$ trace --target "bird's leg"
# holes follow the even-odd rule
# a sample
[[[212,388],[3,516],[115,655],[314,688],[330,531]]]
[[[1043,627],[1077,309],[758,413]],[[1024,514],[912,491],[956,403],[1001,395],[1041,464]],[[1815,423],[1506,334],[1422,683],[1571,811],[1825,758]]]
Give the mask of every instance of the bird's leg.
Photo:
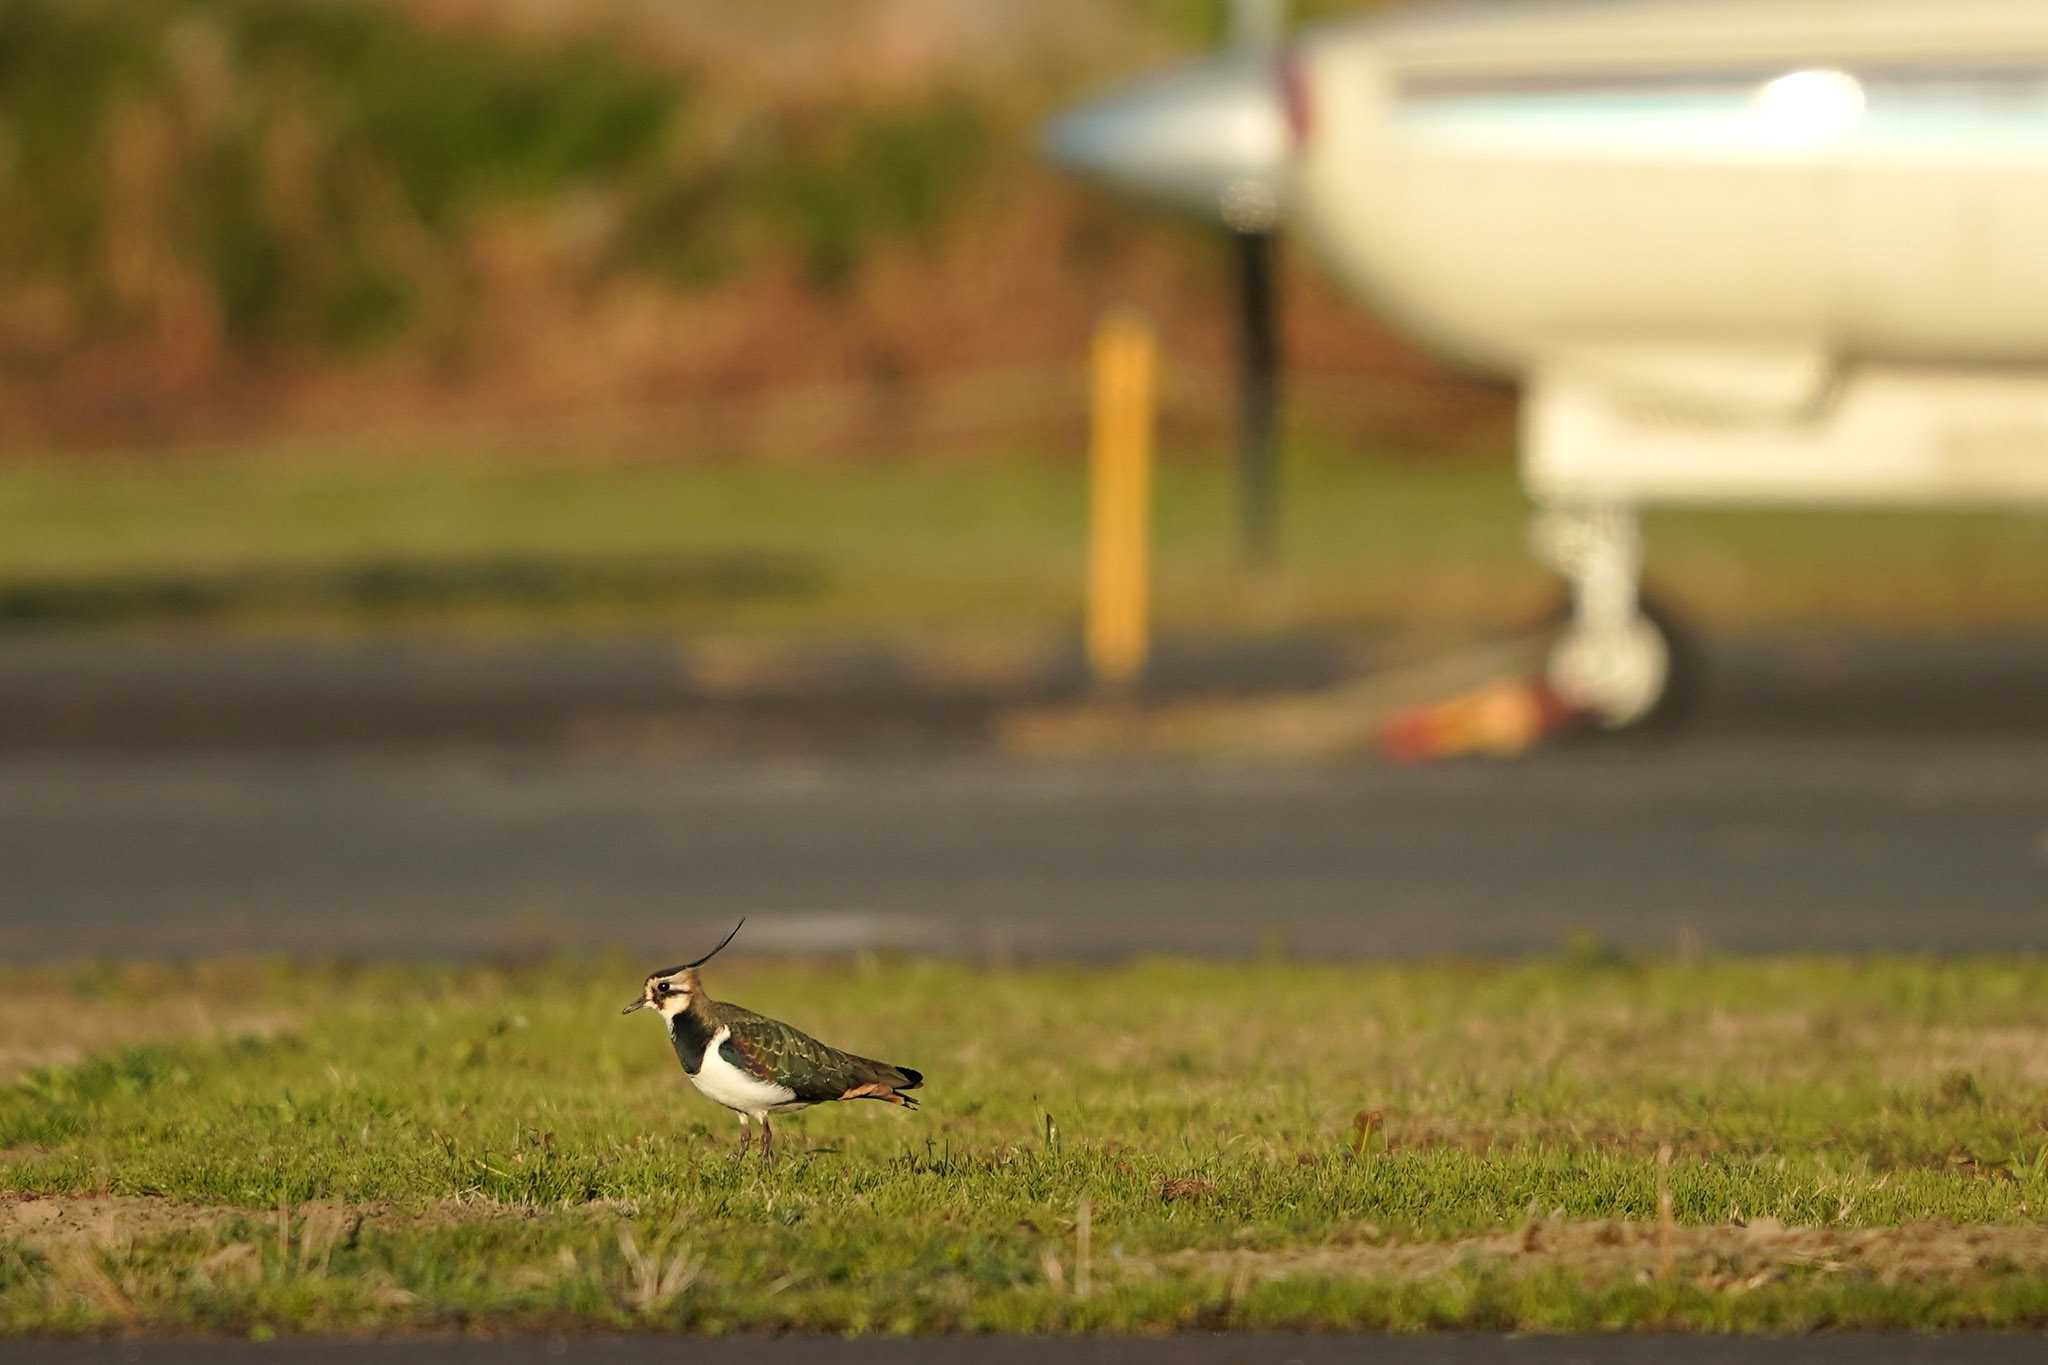
[[[748,1117],[742,1112],[737,1116],[741,1129],[741,1140],[736,1159],[744,1160],[751,1146],[752,1140],[752,1133],[748,1126]]]
[[[763,1157],[766,1162],[772,1164],[774,1160],[773,1139],[772,1129],[768,1116],[764,1114],[758,1119],[763,1133],[762,1148]]]

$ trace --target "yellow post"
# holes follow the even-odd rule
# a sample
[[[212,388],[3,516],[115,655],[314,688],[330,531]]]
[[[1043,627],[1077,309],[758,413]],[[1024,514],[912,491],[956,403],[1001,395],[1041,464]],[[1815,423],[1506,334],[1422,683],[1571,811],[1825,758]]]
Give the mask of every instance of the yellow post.
[[[1091,508],[1086,645],[1091,675],[1099,687],[1123,689],[1132,686],[1142,673],[1149,649],[1148,600],[1150,469],[1156,369],[1156,342],[1149,324],[1135,315],[1121,312],[1104,320],[1093,344],[1093,422],[1091,464]]]

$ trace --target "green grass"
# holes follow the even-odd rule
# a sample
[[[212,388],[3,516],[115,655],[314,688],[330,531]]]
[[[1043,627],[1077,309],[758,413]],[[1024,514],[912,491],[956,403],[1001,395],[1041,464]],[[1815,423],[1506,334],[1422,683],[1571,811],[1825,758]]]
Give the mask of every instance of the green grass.
[[[65,1019],[83,1013],[94,1038],[207,1002],[214,1035],[143,1042],[25,1073],[1,1100],[0,1312],[4,1331],[659,1327],[699,1330],[1152,1330],[1192,1326],[1769,1329],[2048,1325],[2047,961],[1773,960],[1634,964],[1586,957],[1515,965],[1351,966],[1145,964],[1099,969],[986,970],[921,962],[728,966],[711,989],[928,1074],[924,1111],[840,1105],[783,1120],[779,1165],[736,1164],[731,1119],[689,1090],[655,1025],[616,1013],[637,984],[638,964],[123,968],[7,973],[8,1008],[36,1015],[42,1047],[61,1050]]]
[[[579,462],[555,458],[334,454],[0,463],[0,624],[195,624],[243,629],[616,627],[857,635],[1032,633],[1072,628],[1081,602],[1087,490],[1078,460],[904,460],[854,464]],[[1233,471],[1217,461],[1168,460],[1157,476],[1157,622],[1167,631],[1245,633],[1439,624],[1507,625],[1539,611],[1556,590],[1526,552],[1525,507],[1507,464],[1473,459],[1431,462],[1302,454],[1286,470],[1281,565],[1261,575],[1239,568]],[[2036,627],[2048,612],[2036,587],[2048,562],[2048,518],[2010,513],[1662,513],[1650,519],[1651,575],[1684,611],[1714,626],[1764,627],[1825,622],[1904,628]]]
[[[785,567],[801,589],[707,599],[678,574],[675,592],[648,591],[630,603],[586,593],[556,604],[480,599],[410,613],[436,623],[639,619],[716,629],[886,633],[1059,629],[1078,619],[1084,554],[1085,489],[1078,461],[889,462],[855,466],[630,463],[595,467],[560,461],[459,459],[379,460],[230,458],[161,464],[34,464],[0,467],[0,593],[72,584],[112,596],[169,578],[204,585],[253,573],[288,577],[383,565],[422,575],[434,567],[528,560],[597,575],[636,567],[648,580],[708,556],[747,554]],[[1231,478],[1216,464],[1175,466],[1159,481],[1160,611],[1169,628],[1258,627],[1480,609],[1503,581],[1521,577],[1525,604],[1542,593],[1521,555],[1513,487],[1496,472],[1471,470],[1414,478],[1370,461],[1302,463],[1290,499],[1288,572],[1249,582],[1236,569]],[[350,622],[379,610],[309,590],[227,604],[201,620]]]

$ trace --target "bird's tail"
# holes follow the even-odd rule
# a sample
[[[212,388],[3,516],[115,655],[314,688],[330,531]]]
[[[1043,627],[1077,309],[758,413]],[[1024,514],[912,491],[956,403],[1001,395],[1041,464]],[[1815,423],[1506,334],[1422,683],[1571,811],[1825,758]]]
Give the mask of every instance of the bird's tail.
[[[903,1092],[921,1087],[924,1079],[922,1073],[914,1069],[899,1066],[890,1068],[898,1078],[891,1087],[891,1101],[913,1110],[919,1107],[919,1100]]]
[[[870,1079],[846,1092],[842,1099],[871,1098],[913,1109],[918,1108],[918,1100],[903,1092],[921,1087],[924,1079],[922,1073],[914,1069],[875,1062],[870,1059],[861,1059],[870,1069]]]

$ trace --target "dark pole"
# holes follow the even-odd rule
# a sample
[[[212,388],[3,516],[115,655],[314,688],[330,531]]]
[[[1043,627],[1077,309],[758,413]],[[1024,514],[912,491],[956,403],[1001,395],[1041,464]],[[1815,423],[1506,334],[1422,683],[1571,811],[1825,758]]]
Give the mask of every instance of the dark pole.
[[[1275,299],[1272,279],[1276,239],[1268,232],[1233,233],[1240,264],[1242,309],[1241,325],[1242,375],[1240,450],[1242,556],[1247,565],[1260,569],[1271,565],[1276,559],[1278,470],[1277,431],[1280,362]]]

